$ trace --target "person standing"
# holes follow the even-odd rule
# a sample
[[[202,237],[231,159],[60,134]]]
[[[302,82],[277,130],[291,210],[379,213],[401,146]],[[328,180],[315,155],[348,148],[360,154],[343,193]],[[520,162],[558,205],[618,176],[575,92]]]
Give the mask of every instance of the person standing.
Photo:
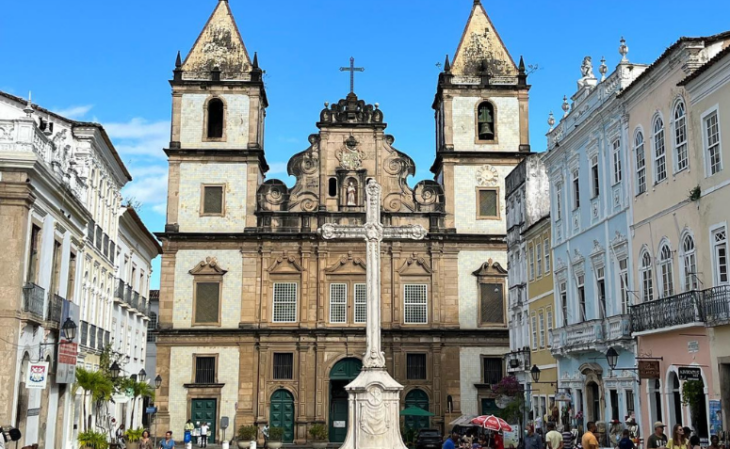
[[[647,449],[666,449],[667,445],[667,438],[664,433],[665,425],[661,422],[654,422],[654,433],[648,438],[647,443]]]
[[[139,443],[139,449],[154,449],[153,447],[153,443],[150,437],[149,431],[145,430],[144,430],[142,434],[142,436]]]
[[[707,449],[724,449],[724,445],[720,445],[718,435],[711,435],[710,440],[710,444]]]
[[[534,425],[527,425],[527,434],[524,438],[524,449],[543,449],[543,444],[542,439],[539,435],[535,433],[534,429]]]
[[[175,447],[175,443],[173,439],[172,438],[172,431],[167,431],[165,435],[165,439],[161,440],[160,443],[159,449],[174,449]]]
[[[201,437],[201,448],[207,448],[208,434],[209,427],[207,422],[203,422],[200,427]]]
[[[596,436],[597,428],[596,423],[592,421],[587,423],[587,432],[585,432],[581,440],[583,449],[598,449],[599,445]]]
[[[566,449],[573,449],[574,436],[572,432],[571,431],[570,426],[569,424],[565,424],[562,434],[563,442],[563,448]]]
[[[548,431],[545,437],[546,441],[546,445],[548,449],[564,449],[563,438],[562,433],[557,432],[555,422],[551,421],[547,423],[547,427]]]
[[[672,434],[672,438],[668,440],[666,447],[669,449],[688,449],[688,442],[685,436],[685,432],[683,427],[679,424],[675,424],[673,428]]]
[[[459,434],[455,432],[452,432],[451,436],[443,443],[442,448],[443,449],[455,449],[456,445],[456,443],[459,439]]]
[[[618,449],[636,449],[635,445],[631,438],[630,437],[630,433],[628,429],[624,429],[622,433],[622,437],[619,441],[617,445]]]

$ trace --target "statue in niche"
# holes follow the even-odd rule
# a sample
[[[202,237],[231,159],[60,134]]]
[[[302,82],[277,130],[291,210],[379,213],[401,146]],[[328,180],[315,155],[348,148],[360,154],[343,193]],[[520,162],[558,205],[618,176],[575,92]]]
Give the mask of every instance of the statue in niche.
[[[354,181],[350,180],[346,189],[346,206],[357,206],[357,190]]]

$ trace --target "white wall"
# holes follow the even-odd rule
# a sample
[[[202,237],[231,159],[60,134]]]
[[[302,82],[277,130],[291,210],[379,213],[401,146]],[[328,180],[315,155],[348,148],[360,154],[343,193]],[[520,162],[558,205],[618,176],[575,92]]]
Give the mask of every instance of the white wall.
[[[203,141],[204,134],[208,131],[204,129],[205,107],[206,102],[210,96],[206,94],[183,94],[181,117],[181,133],[180,140],[182,148],[246,148],[248,143],[249,129],[249,117],[250,101],[248,96],[239,94],[233,95],[218,95],[225,103],[225,142],[215,141],[207,142]]]
[[[486,262],[491,258],[494,262],[498,262],[502,267],[506,267],[506,253],[503,251],[460,251],[458,255],[458,273],[459,303],[459,321],[461,329],[475,329],[478,325],[477,318],[479,315],[479,297],[477,289],[477,279],[472,273],[480,268],[482,264]]]
[[[497,165],[493,166],[497,173],[497,179],[493,186],[483,186],[487,187],[498,187],[500,219],[477,219],[477,174],[483,166],[479,165],[454,166],[454,190],[455,212],[455,225],[458,233],[506,234],[506,221],[505,178],[515,166],[503,166]]]
[[[485,99],[481,97],[454,97],[452,105],[453,135],[454,151],[518,151],[520,142],[519,133],[520,129],[519,116],[519,100],[515,97],[497,97],[487,98],[495,106],[496,124],[497,132],[496,136],[497,144],[476,144],[476,105]]]

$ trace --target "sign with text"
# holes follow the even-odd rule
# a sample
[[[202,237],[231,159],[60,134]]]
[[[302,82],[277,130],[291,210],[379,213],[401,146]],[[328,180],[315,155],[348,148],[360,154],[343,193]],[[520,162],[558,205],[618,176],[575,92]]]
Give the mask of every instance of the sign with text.
[[[678,374],[679,380],[701,380],[701,368],[685,367],[678,367]]]
[[[63,337],[63,331],[61,331],[56,371],[56,382],[60,384],[71,384],[75,382],[75,373],[78,351],[78,346],[77,342],[71,341],[66,341]],[[79,330],[79,306],[64,299],[63,304],[61,320],[61,326],[69,317],[77,326],[77,330]],[[80,330],[76,338],[80,338]]]
[[[572,402],[572,398],[570,392],[566,391],[557,391],[555,395],[555,401],[562,402]]]
[[[660,369],[658,360],[638,360],[639,379],[660,379]]]
[[[49,364],[48,362],[37,362],[35,363],[29,362],[28,369],[28,374],[26,378],[26,389],[45,389],[48,380]]]

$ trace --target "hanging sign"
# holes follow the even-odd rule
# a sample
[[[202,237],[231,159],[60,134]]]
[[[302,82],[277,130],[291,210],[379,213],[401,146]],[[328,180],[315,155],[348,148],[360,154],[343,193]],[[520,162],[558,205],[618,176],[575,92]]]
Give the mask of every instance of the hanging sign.
[[[701,380],[701,368],[683,367],[678,367],[678,374],[679,380]]]
[[[76,381],[75,372],[78,353],[78,344],[74,341],[68,341],[63,338],[63,332],[61,332],[61,337],[58,350],[58,357],[56,367],[56,382],[60,384],[71,384]],[[78,305],[65,300],[64,299],[62,312],[61,323],[65,323],[68,318],[75,323],[78,330],[80,310]],[[78,341],[79,337],[77,335],[76,340]]]
[[[49,362],[41,362],[33,363],[29,362],[28,370],[28,374],[26,378],[26,389],[45,389],[47,383]]]
[[[660,372],[659,361],[655,360],[638,360],[639,379],[660,379]]]

